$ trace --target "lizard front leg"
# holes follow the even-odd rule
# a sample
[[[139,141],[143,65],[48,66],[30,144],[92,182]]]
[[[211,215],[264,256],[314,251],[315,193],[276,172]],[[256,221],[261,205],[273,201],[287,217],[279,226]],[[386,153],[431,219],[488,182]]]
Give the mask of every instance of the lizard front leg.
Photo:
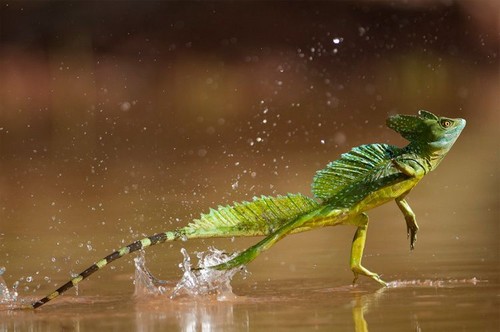
[[[426,167],[427,163],[423,159],[409,155],[404,155],[392,160],[393,166],[399,171],[409,177],[413,178],[418,182],[430,169]],[[405,218],[407,227],[407,235],[410,240],[410,249],[413,250],[417,237],[417,233],[419,228],[416,222],[415,215],[405,198],[411,190],[411,189],[395,199],[396,202],[399,208],[402,212]]]
[[[387,287],[387,284],[381,279],[379,275],[370,271],[361,265],[362,258],[365,245],[368,225],[368,216],[364,213],[362,213],[356,217],[356,219],[350,222],[358,226],[353,240],[351,249],[350,266],[353,272],[355,277],[352,284],[355,284],[359,276],[360,275],[364,275],[376,281],[382,285]]]
[[[402,156],[392,159],[391,160],[392,165],[400,172],[410,177],[415,177],[420,178],[424,176],[430,170],[426,166],[426,162],[420,158],[416,157],[412,155],[402,155]]]
[[[419,229],[418,225],[416,221],[416,217],[410,206],[405,198],[409,191],[395,199],[396,203],[403,214],[404,215],[407,227],[407,236],[410,240],[410,249],[413,250],[415,243],[417,239],[417,233]]]

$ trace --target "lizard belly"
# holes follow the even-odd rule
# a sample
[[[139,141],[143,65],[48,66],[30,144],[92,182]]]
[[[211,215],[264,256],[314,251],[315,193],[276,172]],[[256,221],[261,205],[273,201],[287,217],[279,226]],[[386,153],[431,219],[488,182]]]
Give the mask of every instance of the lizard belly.
[[[392,185],[384,187],[369,194],[360,202],[353,207],[353,211],[360,213],[369,210],[386,203],[402,195],[413,188],[416,184],[420,181],[421,177],[415,177],[408,179]]]
[[[317,228],[328,226],[333,226],[341,224],[350,217],[350,213],[349,209],[341,208],[342,209],[333,208],[330,206],[325,206],[309,214],[304,216],[307,221],[301,226],[294,229],[291,233],[297,233],[306,231]]]

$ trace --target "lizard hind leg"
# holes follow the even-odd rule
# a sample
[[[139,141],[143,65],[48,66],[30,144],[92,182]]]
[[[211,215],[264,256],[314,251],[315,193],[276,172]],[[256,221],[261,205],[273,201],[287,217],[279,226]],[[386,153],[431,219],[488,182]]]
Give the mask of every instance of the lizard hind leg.
[[[306,222],[310,219],[310,215],[303,215],[285,224],[274,232],[268,235],[263,239],[261,241],[245,250],[232,259],[224,263],[210,267],[209,268],[220,270],[232,269],[249,263],[255,259],[261,252],[266,250],[273,246],[277,242],[289,234],[295,229],[299,228]]]
[[[240,253],[235,257],[228,261],[214,266],[208,267],[217,270],[226,270],[236,268],[240,266],[245,265],[249,263],[255,259],[261,252],[269,248],[280,239],[286,235],[284,234],[280,235],[280,234],[273,233],[265,238],[261,241]]]
[[[355,284],[360,274],[368,277],[374,280],[380,284],[386,287],[388,285],[380,277],[378,274],[374,273],[363,267],[361,263],[366,240],[366,237],[368,225],[368,217],[365,213],[360,213],[357,217],[350,222],[358,227],[354,236],[351,249],[350,266],[354,274],[353,284]]]

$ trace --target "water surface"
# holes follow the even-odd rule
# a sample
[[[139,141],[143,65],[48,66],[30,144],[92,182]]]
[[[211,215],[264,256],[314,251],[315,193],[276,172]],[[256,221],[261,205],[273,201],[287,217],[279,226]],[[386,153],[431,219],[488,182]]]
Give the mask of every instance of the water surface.
[[[0,331],[76,330],[145,331],[169,330],[196,331],[322,330],[328,331],[499,331],[500,268],[498,119],[500,86],[497,1],[355,2],[120,2],[14,2],[0,5],[0,266],[7,287],[18,292],[17,301],[0,304]],[[134,254],[115,262],[54,301],[34,311],[12,308],[44,296],[113,250],[150,234],[182,227],[208,209],[261,195],[309,193],[314,172],[354,146],[371,143],[407,144],[401,137],[384,126],[387,116],[397,113],[414,114],[420,109],[467,120],[467,127],[437,170],[425,177],[408,198],[421,226],[415,250],[410,252],[404,219],[394,203],[369,212],[370,222],[363,264],[392,285],[386,289],[362,276],[354,288],[348,262],[354,228],[342,226],[289,236],[249,265],[247,274],[236,274],[231,284],[235,296],[220,302],[216,295],[190,296],[135,294]],[[146,250],[147,266],[155,276],[174,285],[181,279],[182,247],[192,256],[212,246],[230,252],[245,249],[259,239],[228,239],[168,243]]]

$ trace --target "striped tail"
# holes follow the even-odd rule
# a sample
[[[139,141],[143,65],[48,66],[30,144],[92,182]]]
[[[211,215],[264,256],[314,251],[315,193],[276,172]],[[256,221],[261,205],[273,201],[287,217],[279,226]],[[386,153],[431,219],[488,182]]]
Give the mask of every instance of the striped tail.
[[[110,263],[128,254],[144,248],[168,241],[173,241],[181,238],[183,235],[183,231],[177,231],[173,232],[165,232],[156,234],[134,242],[121,248],[100,260],[91,266],[47,296],[31,304],[31,308],[35,309],[41,306],[57,297],[78,284],[89,276],[98,271]]]

